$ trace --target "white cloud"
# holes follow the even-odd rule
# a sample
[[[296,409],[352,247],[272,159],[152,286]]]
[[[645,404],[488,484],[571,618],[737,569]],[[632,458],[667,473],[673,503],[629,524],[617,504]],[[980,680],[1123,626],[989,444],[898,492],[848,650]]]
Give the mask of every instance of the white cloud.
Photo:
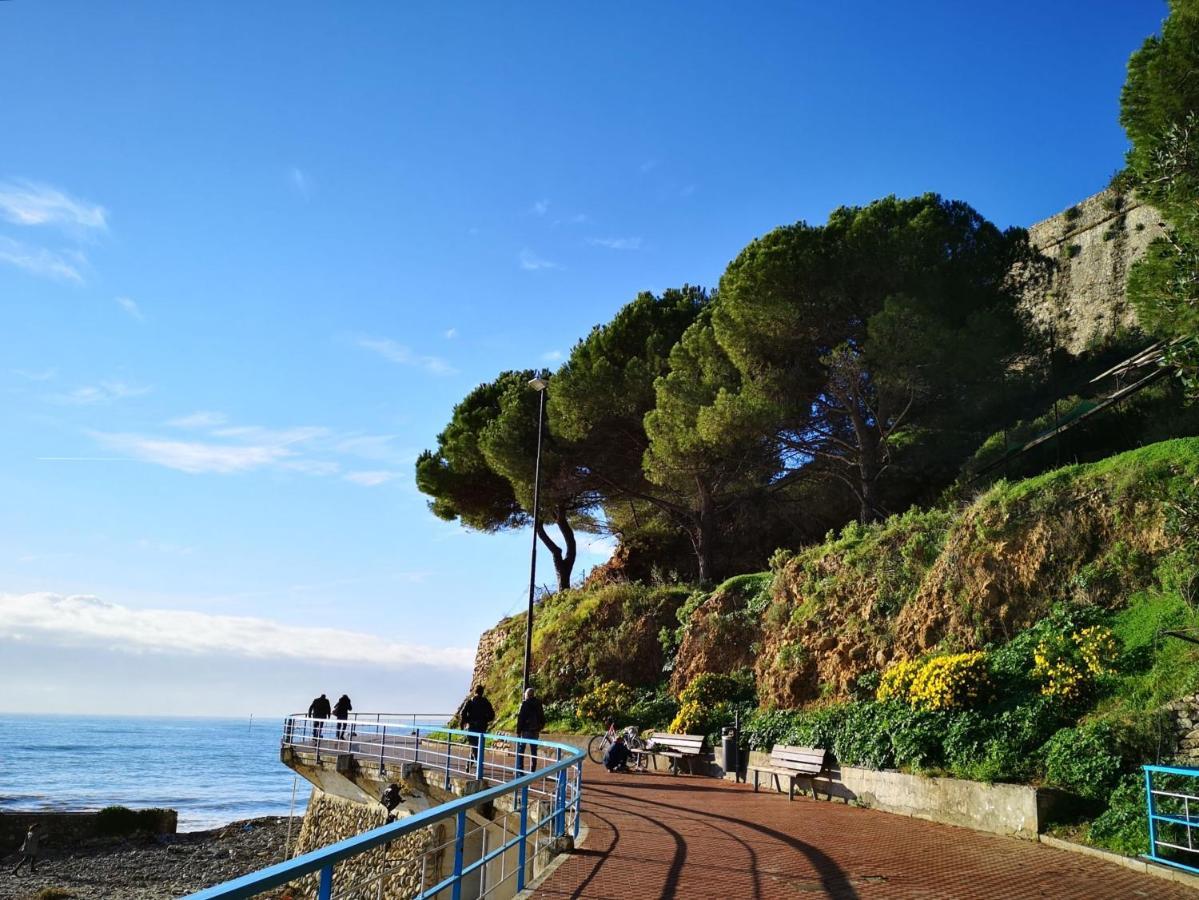
[[[33,370],[13,369],[13,373],[29,381],[40,382],[51,380],[56,376],[57,372],[56,368],[51,367],[43,370]]]
[[[90,405],[107,404],[124,399],[141,396],[149,393],[151,389],[147,386],[133,385],[117,380],[108,380],[95,385],[87,385],[65,394],[57,394],[51,398],[56,402],[74,405]]]
[[[23,179],[0,181],[0,217],[10,222],[23,226],[56,225],[72,229],[81,229],[103,230],[107,228],[107,212],[102,206],[76,199],[61,190],[51,186]]]
[[[536,216],[541,217],[547,213],[550,205],[548,200],[543,199],[535,202],[530,209],[530,213]]]
[[[586,223],[590,220],[587,214],[580,212],[562,219],[558,219],[553,222],[553,226],[566,225],[577,225]]]
[[[558,264],[538,256],[530,250],[526,248],[521,251],[518,258],[520,266],[523,270],[533,271],[547,269],[555,269],[562,268]]]
[[[144,322],[145,318],[138,305],[133,299],[125,296],[120,296],[115,298],[115,302],[130,316],[138,322]]]
[[[436,648],[390,641],[377,635],[340,629],[292,625],[263,618],[211,614],[188,610],[135,609],[84,595],[67,596],[53,593],[35,593],[22,595],[0,594],[0,638],[72,647],[95,646],[132,654],[149,653],[301,660],[311,663],[344,663],[350,649],[354,663],[386,668],[426,665],[470,672],[473,662],[473,648]]]
[[[617,238],[608,237],[610,238],[589,238],[587,243],[593,246],[597,246],[615,250],[636,250],[640,249],[642,241],[641,237]]]
[[[292,166],[289,171],[289,178],[293,187],[300,196],[305,200],[309,200],[314,185],[312,179],[308,174],[298,167]]]
[[[605,561],[611,558],[619,544],[618,539],[610,534],[601,536],[595,536],[584,540],[584,552],[590,556],[598,557]]]
[[[189,429],[209,428],[224,425],[227,421],[227,417],[223,413],[207,411],[198,411],[187,416],[177,417],[167,421],[167,426]]]
[[[377,470],[371,471],[358,471],[347,473],[345,479],[362,486],[373,487],[382,485],[398,477],[399,473],[391,471]]]
[[[295,451],[281,445],[247,445],[225,444],[197,441],[180,441],[133,434],[95,432],[91,435],[102,444],[137,460],[192,474],[208,473],[229,474],[251,470],[278,463],[295,455]]]
[[[371,435],[351,434],[338,438],[332,445],[333,451],[340,454],[393,465],[409,465],[415,461],[418,451],[408,448],[394,447],[395,435]]]
[[[358,346],[376,353],[388,360],[395,363],[419,368],[436,375],[449,375],[456,374],[457,370],[440,357],[416,354],[408,347],[389,339],[362,337],[357,340]]]
[[[444,337],[451,340],[457,338],[459,333],[456,328],[451,327],[444,332]]]
[[[554,362],[562,359],[563,355],[561,351],[557,350],[553,350],[542,354],[542,360],[548,362]]]
[[[86,263],[86,259],[82,254],[73,252],[62,254],[39,247],[34,247],[0,235],[0,261],[23,269],[35,275],[56,280],[82,283],[84,279],[80,271],[80,266]]]

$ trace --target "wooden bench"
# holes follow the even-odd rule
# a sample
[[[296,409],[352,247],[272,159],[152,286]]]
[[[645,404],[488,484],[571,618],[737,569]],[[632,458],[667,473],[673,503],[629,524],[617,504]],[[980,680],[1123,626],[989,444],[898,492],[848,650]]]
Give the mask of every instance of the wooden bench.
[[[815,779],[822,776],[829,778],[826,761],[827,754],[825,749],[795,746],[777,745],[772,750],[768,765],[747,767],[748,771],[752,771],[754,790],[758,790],[760,773],[768,773],[773,777],[775,785],[781,789],[778,778],[785,777],[789,780],[789,799],[793,801],[795,793],[795,780],[800,779],[807,779],[811,787],[813,798],[817,797],[815,787]]]
[[[693,772],[693,761],[704,754],[705,737],[701,735],[690,735],[656,732],[651,735],[644,748],[629,751],[636,757],[639,767],[644,768],[646,758],[652,759],[656,771],[658,757],[669,758],[672,773],[678,774],[680,760],[687,760],[689,774]]]

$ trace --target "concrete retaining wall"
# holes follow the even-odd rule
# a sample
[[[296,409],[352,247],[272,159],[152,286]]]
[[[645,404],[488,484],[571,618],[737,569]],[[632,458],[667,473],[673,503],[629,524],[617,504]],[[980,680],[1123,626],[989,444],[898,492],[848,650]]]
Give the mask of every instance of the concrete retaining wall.
[[[37,822],[40,826],[42,844],[49,847],[68,847],[96,837],[95,823],[98,812],[23,812],[16,811],[0,814],[0,846],[11,849],[21,843],[30,825]],[[158,834],[175,834],[177,827],[177,811],[168,809],[160,809],[155,819],[154,832]]]

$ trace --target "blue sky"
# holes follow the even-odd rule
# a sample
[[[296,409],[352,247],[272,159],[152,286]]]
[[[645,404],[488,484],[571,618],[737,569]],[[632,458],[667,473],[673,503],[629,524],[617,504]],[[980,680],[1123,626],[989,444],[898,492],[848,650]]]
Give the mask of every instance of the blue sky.
[[[823,220],[834,206],[932,190],[968,201],[999,225],[1031,224],[1102,188],[1122,158],[1117,102],[1128,56],[1166,15],[1164,2],[1013,2],[972,9],[956,3],[573,4],[10,2],[0,3],[0,452],[0,667],[7,710],[271,714],[306,705],[313,693],[350,691],[359,709],[451,708],[466,688],[477,633],[524,603],[528,535],[474,536],[433,518],[412,483],[412,465],[468,389],[504,369],[556,364],[586,331],[637,294],[689,282],[711,285],[745,242],[781,223]],[[603,542],[585,552],[585,565],[604,559]]]

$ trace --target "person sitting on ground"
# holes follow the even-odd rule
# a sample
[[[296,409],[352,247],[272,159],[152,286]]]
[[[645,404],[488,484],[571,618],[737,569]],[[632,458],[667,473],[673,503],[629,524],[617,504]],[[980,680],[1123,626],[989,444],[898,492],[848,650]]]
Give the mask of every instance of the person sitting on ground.
[[[613,744],[609,747],[604,759],[604,765],[609,772],[629,772],[628,761],[631,755],[629,750],[625,743],[624,735],[617,735]]]
[[[386,824],[389,824],[395,821],[396,817],[394,810],[399,804],[404,802],[398,783],[392,782],[381,796],[380,801],[388,813]]]

